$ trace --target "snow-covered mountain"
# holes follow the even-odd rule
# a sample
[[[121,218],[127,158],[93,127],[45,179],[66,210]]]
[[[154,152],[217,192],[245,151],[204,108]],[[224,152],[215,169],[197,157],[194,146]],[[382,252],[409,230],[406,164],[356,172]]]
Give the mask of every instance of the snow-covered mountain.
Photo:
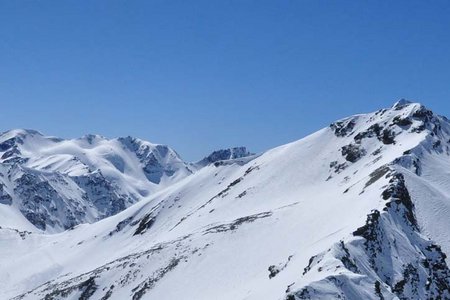
[[[207,163],[185,164],[171,150],[154,152],[157,147],[148,145],[150,152],[140,151],[145,143],[131,139],[107,140],[99,136],[66,142],[35,133],[11,132],[2,135],[2,190],[0,206],[10,208],[0,222],[0,299],[286,299],[450,299],[450,272],[447,259],[450,249],[450,122],[419,104],[402,100],[390,108],[342,119],[305,138],[258,155],[232,155],[218,153]],[[43,200],[57,198],[61,209],[67,209],[76,191],[82,194],[87,188],[76,178],[94,175],[96,171],[112,185],[94,195],[105,197],[98,208],[92,195],[80,196],[80,212],[102,212],[118,200],[109,194],[126,195],[126,209],[91,224],[81,224],[56,235],[15,227],[23,223],[23,201],[31,201],[29,212],[50,211]],[[28,195],[40,196],[37,201],[19,192],[17,180],[28,173],[41,180],[30,184]],[[160,167],[154,172],[143,166],[156,160]],[[51,193],[42,197],[40,185],[53,187]],[[61,176],[67,184],[46,175]],[[55,212],[51,220],[60,220]],[[215,163],[216,156],[225,163]],[[74,156],[81,162],[72,162]]]
[[[243,163],[245,163],[252,159],[255,154],[248,151],[246,147],[234,147],[232,148],[216,150],[201,160],[195,163],[191,164],[192,168],[197,169],[201,168],[210,164],[220,164],[235,163],[239,160]]]
[[[3,220],[3,226],[30,230],[30,225],[48,232],[58,232],[86,222],[93,222],[117,213],[149,195],[192,173],[188,165],[182,161],[176,152],[167,146],[154,144],[130,137],[109,140],[97,135],[88,135],[76,140],[66,140],[44,136],[39,132],[31,130],[12,130],[0,134],[0,204],[0,216]],[[30,222],[23,222],[22,218],[17,218],[18,211]]]

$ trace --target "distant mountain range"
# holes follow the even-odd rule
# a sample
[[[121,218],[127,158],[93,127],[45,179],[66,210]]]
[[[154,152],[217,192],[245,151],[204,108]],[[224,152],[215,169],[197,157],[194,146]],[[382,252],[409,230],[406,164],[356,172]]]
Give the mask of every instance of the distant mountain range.
[[[154,144],[131,137],[109,139],[94,134],[70,141],[46,136],[34,130],[12,130],[0,134],[0,293],[0,299],[244,299],[248,300],[275,299],[450,299],[450,274],[447,257],[450,252],[450,121],[419,104],[401,100],[389,108],[366,114],[356,115],[334,122],[330,126],[300,140],[255,155],[243,147],[218,150],[196,163],[185,162],[168,146]]]

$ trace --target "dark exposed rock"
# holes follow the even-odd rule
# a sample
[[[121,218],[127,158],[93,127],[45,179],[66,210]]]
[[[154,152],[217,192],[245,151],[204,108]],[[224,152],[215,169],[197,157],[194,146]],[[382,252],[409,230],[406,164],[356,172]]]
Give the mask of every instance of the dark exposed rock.
[[[313,299],[311,295],[308,287],[307,287],[305,288],[304,288],[298,292],[294,294],[291,294],[286,297],[286,300],[306,300]]]
[[[285,263],[284,263],[277,265],[273,265],[269,266],[268,270],[269,272],[269,279],[270,279],[276,276],[277,274],[285,269],[289,263],[293,256],[294,255],[290,255]]]
[[[14,137],[9,139],[4,141],[5,142],[0,143],[0,152],[3,152],[9,150],[14,147],[18,145],[16,144],[23,144],[23,140],[19,137]]]
[[[411,131],[415,133],[420,133],[426,129],[425,125],[423,124],[421,125],[420,125],[416,127],[414,127]]]
[[[338,161],[334,161],[330,163],[330,168],[333,168],[335,173],[339,173],[346,169],[347,168],[347,164],[346,162],[339,164]]]
[[[406,127],[412,124],[412,121],[408,118],[403,118],[399,116],[396,116],[393,120],[393,124],[404,127]]]
[[[366,188],[371,185],[377,181],[385,175],[390,171],[390,168],[387,166],[382,166],[378,168],[373,172],[369,175],[370,178],[368,182],[366,182],[365,187]]]
[[[102,218],[116,214],[126,208],[128,203],[134,203],[136,199],[132,199],[127,196],[118,194],[117,190],[110,181],[106,179],[100,171],[97,171],[84,175],[71,178],[81,187],[82,187],[85,193],[84,197],[90,201],[98,210]]]
[[[11,205],[12,203],[12,198],[5,190],[4,185],[0,183],[0,204]]]
[[[412,115],[412,117],[418,119],[426,121],[429,121],[433,116],[433,112],[427,109],[423,106],[420,107],[420,108],[415,111]]]
[[[3,154],[1,157],[2,160],[10,159],[15,157],[21,155],[21,154],[18,148],[16,147],[14,147],[4,153]]]
[[[110,298],[112,294],[115,287],[114,285],[111,285],[107,292],[105,294],[100,300],[106,300]]]
[[[75,291],[81,291],[81,294],[78,299],[81,300],[86,300],[90,299],[92,295],[96,292],[97,288],[98,288],[95,282],[95,278],[92,277],[76,285],[60,289],[56,289],[49,293],[45,295],[44,300],[55,300],[67,297]]]
[[[76,184],[82,192],[81,199],[96,208],[98,212],[99,219],[116,214],[126,208],[128,204],[136,202],[134,200],[117,193],[117,189],[99,172],[93,172],[81,176],[73,177],[58,173],[53,173],[49,175],[17,166],[19,175],[14,181],[14,193],[17,198],[21,200],[19,203],[19,208],[23,215],[34,225],[40,229],[45,230],[49,227],[57,229],[67,229],[72,228],[82,222],[86,219],[86,207],[81,204],[78,198],[73,199],[63,194],[55,188],[53,183],[64,187]]]
[[[384,144],[394,144],[395,142],[395,133],[392,131],[388,129],[384,129],[382,133],[381,140]]]
[[[154,183],[158,184],[165,173],[168,177],[172,176],[175,172],[174,170],[164,170],[163,167],[157,159],[153,153],[149,153],[147,157],[145,159],[145,163],[143,167],[144,174],[145,174],[148,180]]]
[[[434,142],[433,145],[433,149],[438,150],[441,146],[441,142],[442,141],[438,140]]]
[[[445,260],[447,256],[441,250],[440,246],[434,244],[430,242],[428,246],[423,250],[424,253],[427,258],[423,262],[424,267],[428,270],[429,276],[427,280],[426,288],[430,295],[436,299],[447,299],[446,297],[442,297],[442,295],[447,295],[445,296],[450,297],[450,271],[447,265]]]
[[[341,240],[340,245],[341,249],[344,251],[344,255],[340,257],[340,259],[344,266],[349,270],[355,273],[359,273],[358,267],[352,258],[349,251],[346,247],[344,242],[342,241]]]
[[[409,297],[405,296],[404,293],[404,289],[406,284],[407,284],[411,287],[413,296],[414,295],[418,293],[417,292],[419,281],[419,277],[418,270],[412,264],[408,264],[405,268],[403,272],[403,279],[402,279],[393,285],[392,291],[402,299],[409,299]]]
[[[344,146],[341,148],[341,152],[343,156],[344,156],[346,160],[353,163],[359,160],[360,158],[366,154],[366,151],[358,145],[353,144],[349,144],[349,145]]]
[[[303,276],[304,275],[308,272],[310,271],[313,266],[313,265],[317,264],[321,261],[319,257],[316,255],[314,256],[312,256],[309,260],[308,265],[304,268],[303,272]]]
[[[342,172],[344,170],[348,167],[347,163],[342,163],[335,166],[335,172],[338,173]]]
[[[385,205],[389,208],[399,209],[398,204],[402,204],[406,209],[405,213],[405,217],[416,230],[418,227],[416,219],[414,215],[414,205],[411,199],[408,191],[406,187],[405,180],[403,175],[399,173],[395,173],[392,177],[389,182],[389,186],[383,191],[382,196],[384,200],[392,199]]]
[[[155,221],[155,218],[151,217],[151,215],[150,214],[146,214],[141,220],[138,227],[134,233],[133,235],[143,234],[145,232],[152,226]]]
[[[246,176],[255,170],[259,170],[259,166],[257,164],[256,166],[252,166],[247,169],[244,174],[244,178]]]
[[[377,280],[375,283],[375,293],[379,298],[380,300],[384,300],[384,297],[381,291],[381,285],[379,281]]]
[[[296,299],[295,295],[291,294],[290,294],[286,296],[286,300],[296,300]]]
[[[278,267],[274,265],[270,265],[268,269],[269,273],[269,279],[270,279],[276,276],[280,271]]]
[[[367,130],[359,133],[354,137],[355,142],[359,145],[364,138],[368,138],[377,137],[378,139],[379,140],[385,144],[391,144],[395,143],[395,133],[389,129],[385,128],[384,128],[377,123],[368,128]]]
[[[373,156],[376,156],[380,154],[381,153],[382,147],[377,148],[371,155]]]
[[[88,300],[94,294],[97,289],[97,286],[95,282],[95,280],[93,277],[84,282],[79,286],[79,288],[83,288],[83,291],[79,298],[79,300]]]
[[[364,226],[360,227],[355,231],[353,233],[354,236],[360,236],[364,238],[369,241],[373,241],[376,240],[376,234],[375,230],[378,223],[378,221],[380,217],[380,212],[377,210],[372,210],[372,211],[369,215],[368,213],[366,223]]]
[[[358,133],[354,138],[355,142],[359,144],[364,138],[380,137],[383,129],[380,125],[376,123],[368,128],[366,131]]]
[[[245,223],[250,223],[255,221],[259,219],[270,217],[272,214],[272,212],[263,212],[256,214],[247,216],[236,219],[230,223],[223,224],[217,225],[210,227],[204,231],[204,234],[217,233],[236,230],[238,227]]]
[[[339,121],[331,124],[330,127],[333,131],[336,136],[339,137],[344,137],[350,135],[356,124],[356,122],[352,119],[348,119],[350,120]]]
[[[77,216],[84,216],[85,213],[81,207],[73,206],[69,209],[68,207],[59,207],[54,203],[66,203],[62,197],[50,184],[47,180],[31,173],[25,173],[15,181],[16,187],[13,192],[23,200],[21,204],[20,210],[25,217],[34,225],[40,229],[45,230],[47,226],[59,226],[65,228],[69,228],[76,225]],[[54,214],[59,211],[66,216],[65,220],[61,220],[55,217]],[[64,180],[60,177],[56,177],[60,180]]]
[[[238,195],[237,198],[241,198],[245,196],[247,193],[247,191],[244,191]]]
[[[133,217],[129,217],[124,220],[121,221],[117,224],[115,229],[108,234],[111,236],[115,233],[120,232],[125,226],[129,224],[133,221]]]

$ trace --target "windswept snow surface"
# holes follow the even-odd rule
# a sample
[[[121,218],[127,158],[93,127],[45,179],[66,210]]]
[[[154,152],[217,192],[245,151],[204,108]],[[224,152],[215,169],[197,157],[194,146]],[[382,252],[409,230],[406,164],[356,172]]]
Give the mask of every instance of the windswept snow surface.
[[[450,250],[449,228],[450,194],[449,176],[450,158],[450,123],[443,117],[437,116],[419,104],[401,101],[391,108],[343,119],[303,139],[271,150],[256,156],[226,157],[226,163],[206,163],[190,174],[186,169],[189,165],[178,159],[167,164],[168,169],[179,166],[175,172],[163,173],[158,190],[153,188],[138,159],[123,152],[137,147],[112,147],[122,141],[92,137],[93,148],[87,138],[77,141],[52,141],[39,135],[33,147],[20,149],[23,156],[33,156],[23,165],[37,172],[49,171],[74,176],[85,174],[82,165],[101,169],[104,176],[120,183],[120,191],[127,195],[140,194],[141,198],[125,210],[91,224],[83,224],[59,233],[29,232],[15,226],[23,223],[23,216],[5,210],[5,218],[9,223],[0,230],[0,290],[3,299],[326,299],[445,299],[450,297],[450,274],[445,259]],[[73,164],[67,155],[79,157],[82,164]],[[29,149],[39,149],[39,158]],[[57,190],[58,195],[67,191]]]

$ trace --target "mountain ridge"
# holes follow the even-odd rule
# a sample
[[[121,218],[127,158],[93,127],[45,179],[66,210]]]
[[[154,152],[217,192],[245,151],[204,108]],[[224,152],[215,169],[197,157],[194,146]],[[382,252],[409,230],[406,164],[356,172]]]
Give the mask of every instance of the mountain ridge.
[[[1,179],[2,203],[14,206],[38,229],[53,232],[59,232],[79,224],[87,222],[91,223],[102,218],[115,214],[145,197],[193,173],[191,164],[183,161],[176,151],[166,145],[154,144],[131,136],[111,139],[98,135],[89,134],[80,138],[67,140],[44,135],[38,131],[27,129],[16,129],[0,133],[0,162],[6,176]],[[31,226],[24,226],[23,229],[32,230]],[[42,210],[35,204],[41,204]]]
[[[16,245],[14,253],[0,247],[0,257],[8,257],[8,261],[0,260],[8,273],[0,275],[0,288],[8,299],[148,299],[152,298],[221,299],[401,299],[450,298],[450,272],[446,261],[450,246],[446,228],[450,228],[450,186],[445,179],[449,176],[446,166],[450,166],[450,123],[421,105],[401,100],[390,108],[344,118],[298,141],[272,149],[254,157],[218,164],[212,163],[150,195],[121,212],[92,224],[82,224],[57,235],[25,232],[2,228],[0,238]],[[27,265],[23,271],[14,270],[13,265]]]

